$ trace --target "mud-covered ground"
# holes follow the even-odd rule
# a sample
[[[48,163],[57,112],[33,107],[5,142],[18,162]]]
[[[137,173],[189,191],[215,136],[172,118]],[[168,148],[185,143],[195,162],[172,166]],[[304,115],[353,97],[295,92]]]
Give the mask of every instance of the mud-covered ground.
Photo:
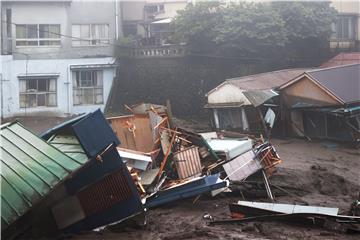
[[[324,229],[281,222],[255,222],[238,225],[225,225],[207,226],[207,220],[203,218],[204,214],[209,214],[215,219],[229,218],[228,204],[242,199],[240,195],[231,195],[221,194],[214,198],[203,196],[193,204],[193,199],[189,199],[172,203],[147,212],[147,224],[143,227],[126,226],[120,225],[98,232],[89,232],[69,237],[71,240],[94,239],[122,239],[126,240],[143,239],[162,239],[166,240],[185,239],[325,239],[359,239],[359,235],[344,234]],[[283,161],[279,166],[277,171],[270,179],[270,183],[285,189],[288,193],[277,197],[276,201],[280,203],[306,203],[310,205],[329,207],[338,207],[341,213],[346,214],[352,201],[356,198],[360,190],[360,151],[346,146],[325,141],[311,141],[296,139],[273,139],[272,142]],[[25,126],[29,126],[36,132],[40,132],[50,127],[38,120],[33,126],[28,122],[23,122]],[[269,201],[261,198],[257,201]]]
[[[204,196],[193,204],[193,199],[176,202],[160,208],[148,211],[147,224],[144,228],[126,227],[119,227],[102,231],[98,233],[86,233],[72,237],[71,240],[90,239],[158,239],[170,240],[181,239],[325,239],[359,239],[359,235],[344,234],[331,231],[325,229],[280,222],[256,222],[237,225],[227,225],[207,226],[207,220],[202,217],[207,213],[215,219],[229,218],[228,204],[240,200],[241,196],[229,196],[224,194],[213,198]],[[283,161],[278,170],[269,181],[292,194],[275,198],[280,203],[299,203],[328,207],[338,207],[341,213],[346,214],[352,201],[356,198],[360,189],[360,156],[357,150],[338,145],[334,148],[328,148],[321,142],[308,142],[304,140],[296,139],[284,140],[274,139],[272,141]],[[261,201],[269,201],[266,199],[257,199]]]

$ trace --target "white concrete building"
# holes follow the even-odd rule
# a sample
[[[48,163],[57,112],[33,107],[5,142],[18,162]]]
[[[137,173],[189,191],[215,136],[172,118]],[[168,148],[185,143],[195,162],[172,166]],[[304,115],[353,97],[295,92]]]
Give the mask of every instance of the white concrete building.
[[[1,55],[0,59],[1,101],[1,117],[44,115],[62,116],[92,111],[98,108],[104,109],[116,72],[116,65],[113,56],[115,38],[119,36],[119,9],[116,1],[99,1],[95,2],[80,0],[1,0]]]

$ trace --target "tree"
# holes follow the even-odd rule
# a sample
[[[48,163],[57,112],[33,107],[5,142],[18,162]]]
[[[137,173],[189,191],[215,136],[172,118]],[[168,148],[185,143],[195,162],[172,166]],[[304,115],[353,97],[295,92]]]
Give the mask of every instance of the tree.
[[[179,12],[178,16],[173,23],[174,33],[172,38],[176,41],[186,41],[189,51],[198,53],[230,56],[257,57],[271,57],[296,58],[310,56],[328,50],[329,43],[328,42],[331,35],[331,24],[334,20],[336,16],[336,11],[330,6],[328,2],[288,2],[254,3],[244,2],[236,3],[202,2],[195,5],[190,4],[185,10]]]
[[[222,5],[218,2],[209,1],[211,2],[200,2],[195,5],[191,3],[183,10],[178,11],[178,15],[172,25],[174,32],[172,39],[177,42],[184,42],[188,43],[188,47],[190,51],[201,52],[206,52],[210,49],[216,47],[215,38],[215,33],[214,28],[221,20],[222,13],[221,9]]]

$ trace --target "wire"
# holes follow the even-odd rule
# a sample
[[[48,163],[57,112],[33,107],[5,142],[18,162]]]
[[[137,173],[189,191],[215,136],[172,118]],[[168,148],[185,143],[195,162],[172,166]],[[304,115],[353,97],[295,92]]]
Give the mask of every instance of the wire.
[[[41,30],[37,27],[29,27],[30,29],[35,30],[40,32],[49,33],[59,36],[72,39],[87,41],[89,41],[89,39],[87,39],[71,36],[73,35],[67,35],[50,31],[45,30]],[[1,20],[2,23],[11,24],[15,26],[20,25],[27,25],[25,24],[18,24],[13,22],[9,22],[4,20]],[[109,43],[106,45],[121,46],[116,44],[110,43]],[[31,23],[30,25],[32,25]]]
[[[285,58],[280,56],[276,58],[274,57],[260,57],[255,58],[243,57],[239,57],[225,56],[210,54],[198,54],[189,52],[188,56],[192,56],[207,57],[213,58],[230,59],[238,60],[259,61],[274,61],[274,59],[291,60],[301,61],[318,60],[324,60],[324,58],[319,58],[321,57],[315,58],[316,57],[308,58],[291,57]],[[34,28],[29,28],[41,32],[49,33],[66,38],[74,39],[79,40],[89,41],[89,39],[87,39],[71,36],[73,35],[67,35],[54,32],[51,31],[41,30],[37,27],[36,28],[32,27]],[[61,50],[54,52],[32,53],[27,55],[33,55],[54,54],[59,54],[67,52],[74,52],[74,48],[69,50]],[[22,24],[17,24],[13,22],[10,22],[3,20],[0,22],[7,23],[17,26],[15,25],[24,25]],[[105,46],[111,46],[120,47],[122,46],[117,44],[111,43],[110,42]],[[83,47],[101,47],[104,45],[87,45]],[[89,51],[89,49],[88,48],[84,49],[79,48],[77,51]],[[13,53],[23,54],[26,55],[26,54],[27,53],[17,52],[13,51]]]

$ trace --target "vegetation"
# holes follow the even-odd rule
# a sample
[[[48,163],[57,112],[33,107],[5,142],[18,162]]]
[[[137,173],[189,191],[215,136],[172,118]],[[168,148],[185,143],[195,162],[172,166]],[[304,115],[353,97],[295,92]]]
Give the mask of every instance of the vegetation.
[[[327,52],[329,46],[328,41],[332,33],[331,24],[335,20],[336,14],[336,10],[331,7],[328,2],[288,2],[254,3],[245,2],[235,3],[204,2],[196,3],[195,5],[189,4],[186,9],[178,12],[179,13],[172,25],[174,32],[172,36],[173,40],[179,42],[186,42],[190,53],[197,54],[203,54],[221,56],[237,56],[253,58],[277,57],[282,58],[306,58],[317,57]]]

